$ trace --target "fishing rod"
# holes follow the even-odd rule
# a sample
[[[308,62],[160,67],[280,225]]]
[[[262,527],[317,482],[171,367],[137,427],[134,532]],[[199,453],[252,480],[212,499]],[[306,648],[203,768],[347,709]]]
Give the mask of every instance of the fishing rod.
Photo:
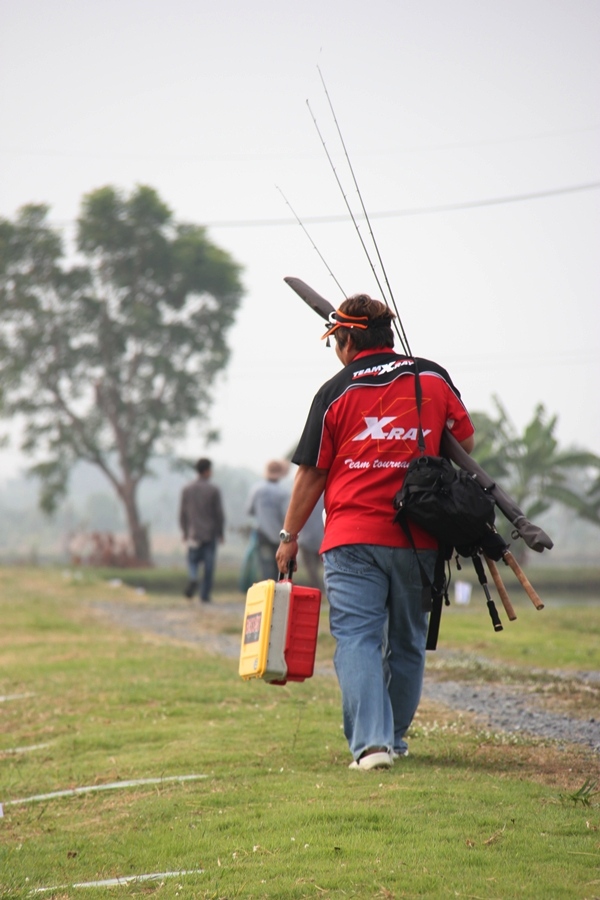
[[[329,152],[328,148],[311,107],[307,99],[306,104],[313,121],[316,130],[342,196],[355,229],[359,238],[360,242],[369,262],[378,286],[385,300],[384,291],[374,266],[371,260],[354,213],[339,177],[334,163]]]
[[[353,224],[374,276],[378,287],[387,307],[389,303],[373,262],[363,238],[353,210],[339,177],[315,116],[307,99],[306,103],[316,130],[341,193]],[[412,356],[394,299],[390,288],[390,294],[400,327],[395,323],[399,340],[406,355]],[[354,179],[357,192],[361,201],[364,215],[368,225],[369,231],[379,259],[381,259],[370,223],[356,180]],[[332,112],[351,172],[354,175],[334,111],[321,73],[319,69],[330,107]],[[389,283],[382,264],[382,270],[389,288]]]
[[[309,233],[304,224],[279,186],[275,186],[281,195],[310,242],[313,248],[317,253],[332,278],[342,293],[344,297],[347,297],[346,293],[341,285],[324,257]]]
[[[319,66],[317,66],[318,72],[345,156],[346,160],[369,231],[370,236],[387,286],[392,304],[397,317],[396,331],[406,355],[412,356],[409,343],[382,257],[372,228],[371,223],[350,158],[323,75]],[[375,268],[365,248],[369,262],[374,273],[383,296],[387,303],[385,296],[375,272]],[[354,223],[357,228],[355,219],[353,218]]]

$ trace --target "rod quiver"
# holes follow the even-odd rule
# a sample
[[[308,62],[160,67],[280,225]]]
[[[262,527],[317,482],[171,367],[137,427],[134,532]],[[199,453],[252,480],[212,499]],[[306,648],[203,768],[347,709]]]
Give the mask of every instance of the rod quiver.
[[[529,548],[537,552],[553,548],[553,541],[542,528],[529,521],[525,515],[515,502],[484,470],[464,449],[449,431],[445,428],[441,440],[441,452],[463,469],[468,472],[493,499],[500,510],[514,527],[515,531],[525,542]]]

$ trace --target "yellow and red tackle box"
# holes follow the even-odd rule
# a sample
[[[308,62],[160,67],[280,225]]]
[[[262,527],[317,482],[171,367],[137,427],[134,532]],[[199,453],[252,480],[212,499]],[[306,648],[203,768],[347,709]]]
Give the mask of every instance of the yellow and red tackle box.
[[[245,680],[260,678],[271,684],[284,684],[288,681],[302,681],[313,676],[321,601],[321,593],[318,589],[294,585],[289,578],[281,581],[267,580],[253,584],[247,591],[239,666],[239,674]]]

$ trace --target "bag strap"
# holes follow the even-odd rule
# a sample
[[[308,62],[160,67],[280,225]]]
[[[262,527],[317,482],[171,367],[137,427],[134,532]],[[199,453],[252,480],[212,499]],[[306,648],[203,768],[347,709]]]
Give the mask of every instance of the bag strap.
[[[418,553],[410,527],[403,509],[397,512],[396,521],[400,524],[410,543],[416,558],[420,573],[422,586],[421,597],[421,602],[423,611],[428,612],[432,612],[433,598],[433,588],[432,583],[423,566]]]
[[[441,545],[439,545],[435,565],[433,583],[429,578],[422,564],[408,523],[405,516],[399,514],[397,518],[411,543],[420,571],[422,587],[422,605],[425,610],[430,612],[429,622],[426,645],[426,650],[435,650],[437,646],[444,594],[444,573],[445,557]],[[413,357],[415,384],[415,395],[418,419],[418,447],[421,457],[426,456],[426,449],[421,417],[422,397],[422,389],[417,357]]]
[[[417,358],[413,357],[415,384],[415,393],[418,421],[418,448],[421,456],[425,456],[425,440],[422,427],[421,416],[422,394],[422,390]]]
[[[449,604],[447,587],[447,583],[444,579],[445,561],[445,556],[442,549],[439,549],[436,559],[432,589],[432,610],[430,615],[426,645],[426,650],[435,650],[437,646],[443,603]]]
[[[405,513],[401,509],[395,519],[402,527],[412,547],[419,569],[422,584],[421,601],[423,611],[430,613],[426,645],[426,650],[436,650],[443,604],[444,599],[447,600],[447,592],[444,578],[445,558],[443,548],[439,546],[435,564],[433,581],[430,579],[422,563],[411,532]]]

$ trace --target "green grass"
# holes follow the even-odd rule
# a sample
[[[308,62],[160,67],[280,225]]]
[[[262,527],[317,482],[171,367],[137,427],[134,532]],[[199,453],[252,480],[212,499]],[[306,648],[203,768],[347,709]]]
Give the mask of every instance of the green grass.
[[[108,599],[151,605],[182,603],[163,596],[140,597],[127,588],[109,588],[93,576],[70,582],[53,570],[1,569],[0,574],[0,695],[31,695],[0,703],[0,801],[5,804],[0,826],[0,897],[128,897],[157,894],[165,898],[286,898],[545,898],[592,898],[600,896],[600,809],[596,795],[584,787],[599,781],[598,758],[581,748],[560,749],[544,742],[484,733],[467,718],[424,703],[411,730],[411,755],[385,773],[350,773],[347,747],[340,728],[339,695],[335,679],[319,675],[304,683],[277,687],[238,678],[237,663],[184,644],[166,643],[116,629],[92,616],[88,603]],[[495,636],[483,606],[444,612],[440,646],[491,658],[490,666],[591,668],[598,665],[598,618],[588,607],[537,611],[518,605],[519,620]],[[9,801],[46,792],[140,778],[157,778],[193,774],[207,775],[203,780],[148,785],[15,805]],[[203,872],[164,880],[76,890],[69,885],[106,878],[196,869]],[[321,635],[318,656],[323,663],[331,654],[331,640]],[[28,753],[7,751],[40,744],[48,745]],[[58,890],[33,895],[33,889],[52,886]],[[572,800],[583,792],[590,803]]]
[[[600,596],[597,605],[578,606],[574,603],[556,607],[549,605],[537,611],[527,598],[512,599],[517,618],[514,622],[509,621],[499,600],[496,604],[503,626],[503,632],[494,632],[488,615],[484,596],[475,590],[469,607],[452,606],[443,610],[440,631],[439,648],[469,649],[496,660],[518,665],[556,669],[600,670]]]
[[[85,580],[103,579],[108,580],[121,579],[123,583],[132,587],[141,588],[150,594],[157,595],[169,594],[180,598],[187,579],[186,569],[183,558],[178,566],[168,567],[164,566],[143,568],[80,568],[76,570],[79,577]],[[237,564],[219,562],[215,571],[214,587],[216,592],[238,592],[241,600],[244,596],[239,590],[240,569],[241,563]],[[299,561],[299,567],[294,579],[297,584],[306,584],[307,572]]]

